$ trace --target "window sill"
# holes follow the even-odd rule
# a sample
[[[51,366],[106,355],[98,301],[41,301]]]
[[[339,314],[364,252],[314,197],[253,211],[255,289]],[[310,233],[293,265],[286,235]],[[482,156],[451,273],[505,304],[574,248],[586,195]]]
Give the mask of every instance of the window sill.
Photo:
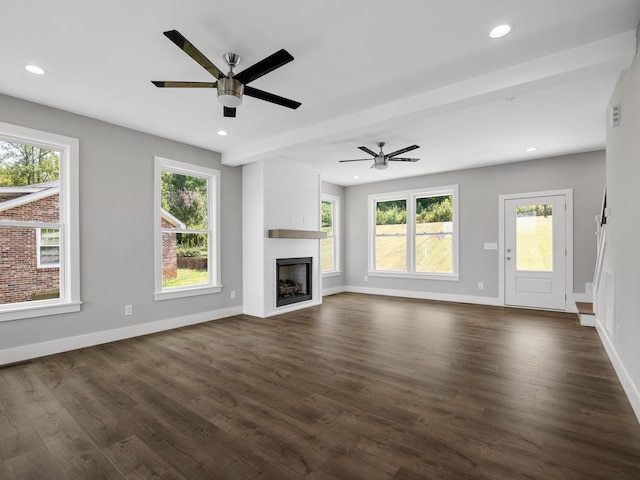
[[[0,309],[0,322],[24,319],[45,316],[77,312],[81,310],[82,302],[79,301],[54,304],[50,303],[36,305],[30,304],[21,305],[10,309],[4,310]]]
[[[411,279],[426,280],[453,281],[459,281],[459,275],[455,274],[420,273],[396,272],[371,271],[366,274],[371,277],[405,278]]]
[[[190,288],[171,290],[160,292],[155,292],[155,300],[157,301],[180,298],[211,294],[216,293],[220,293],[222,289],[222,286],[212,286],[208,287]]]
[[[335,270],[337,271],[329,271],[325,273],[322,273],[322,277],[325,278],[341,276],[342,274],[343,273],[339,270]]]

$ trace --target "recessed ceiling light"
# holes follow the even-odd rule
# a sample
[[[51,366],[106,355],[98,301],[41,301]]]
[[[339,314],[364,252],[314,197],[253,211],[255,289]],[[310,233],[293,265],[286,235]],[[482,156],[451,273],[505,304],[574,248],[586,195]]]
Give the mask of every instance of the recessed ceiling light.
[[[510,32],[512,26],[505,24],[502,25],[499,25],[495,27],[490,31],[489,36],[492,38],[498,38],[502,37],[506,35]]]
[[[34,65],[27,65],[26,64],[25,69],[31,73],[38,75],[43,75],[46,73],[45,70],[38,66]]]
[[[537,148],[535,147],[530,147],[525,149],[526,152],[533,152],[537,150]]]
[[[228,135],[228,132],[224,130],[221,130],[217,131],[217,133],[219,136],[224,136]]]
[[[352,177],[355,179],[359,179],[359,176],[355,175],[357,176]]]

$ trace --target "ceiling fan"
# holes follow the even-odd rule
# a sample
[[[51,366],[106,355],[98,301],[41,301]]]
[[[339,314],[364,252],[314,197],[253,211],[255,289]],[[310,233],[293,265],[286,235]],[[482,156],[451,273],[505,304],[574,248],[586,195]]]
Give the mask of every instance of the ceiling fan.
[[[159,88],[216,88],[219,102],[224,106],[224,117],[236,117],[236,107],[241,106],[243,95],[245,95],[296,110],[302,103],[248,86],[249,83],[294,60],[293,56],[286,50],[282,49],[258,62],[239,73],[235,74],[233,70],[240,62],[240,56],[234,53],[225,53],[223,58],[229,68],[229,72],[225,75],[177,30],[165,31],[164,35],[212,75],[216,78],[217,82],[154,81],[151,82]]]
[[[413,145],[393,152],[389,154],[385,154],[382,150],[386,142],[377,142],[377,146],[380,148],[380,152],[376,153],[364,146],[357,147],[361,150],[367,153],[373,157],[374,162],[371,167],[377,169],[384,169],[388,167],[388,161],[414,162],[420,161],[418,158],[412,158],[398,157],[398,155],[420,148],[418,145]],[[367,158],[365,159],[341,160],[340,162],[367,161],[372,159]]]

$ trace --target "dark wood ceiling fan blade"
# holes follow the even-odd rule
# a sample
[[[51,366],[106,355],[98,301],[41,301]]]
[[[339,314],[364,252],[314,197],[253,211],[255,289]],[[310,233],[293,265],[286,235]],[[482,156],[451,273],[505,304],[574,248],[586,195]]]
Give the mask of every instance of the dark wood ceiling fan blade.
[[[161,88],[216,88],[218,82],[193,82],[171,81],[151,81],[155,86]]]
[[[236,108],[233,108],[224,106],[223,108],[224,110],[224,117],[232,117],[232,118],[236,117]]]
[[[420,160],[421,159],[415,158],[406,158],[397,157],[393,158],[388,158],[389,161],[393,161],[410,162],[416,162]]]
[[[358,148],[363,151],[374,157],[376,157],[378,154],[374,152],[365,146],[359,146]]]
[[[366,159],[357,159],[343,160],[338,161],[340,162],[349,162],[366,161],[372,161],[371,157]]]
[[[290,53],[283,49],[282,49],[258,62],[239,73],[233,77],[245,85],[292,61],[294,58]]]
[[[394,157],[401,154],[420,148],[418,145],[413,145],[408,147],[398,150],[387,155],[385,156],[390,159],[392,158],[390,157]]]
[[[215,65],[180,33],[177,30],[165,31],[164,35],[211,74],[217,79],[225,76]]]
[[[301,103],[296,101],[292,100],[267,92],[249,86],[245,86],[244,91],[245,95],[276,104],[292,109],[296,109],[301,106]]]

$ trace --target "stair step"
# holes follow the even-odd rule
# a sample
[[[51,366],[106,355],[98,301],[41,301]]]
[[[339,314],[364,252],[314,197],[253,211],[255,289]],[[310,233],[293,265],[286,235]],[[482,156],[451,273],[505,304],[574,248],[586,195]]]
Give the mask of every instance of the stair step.
[[[589,315],[594,315],[593,308],[593,303],[585,302],[576,302],[576,306],[579,314],[584,315],[582,314]]]

